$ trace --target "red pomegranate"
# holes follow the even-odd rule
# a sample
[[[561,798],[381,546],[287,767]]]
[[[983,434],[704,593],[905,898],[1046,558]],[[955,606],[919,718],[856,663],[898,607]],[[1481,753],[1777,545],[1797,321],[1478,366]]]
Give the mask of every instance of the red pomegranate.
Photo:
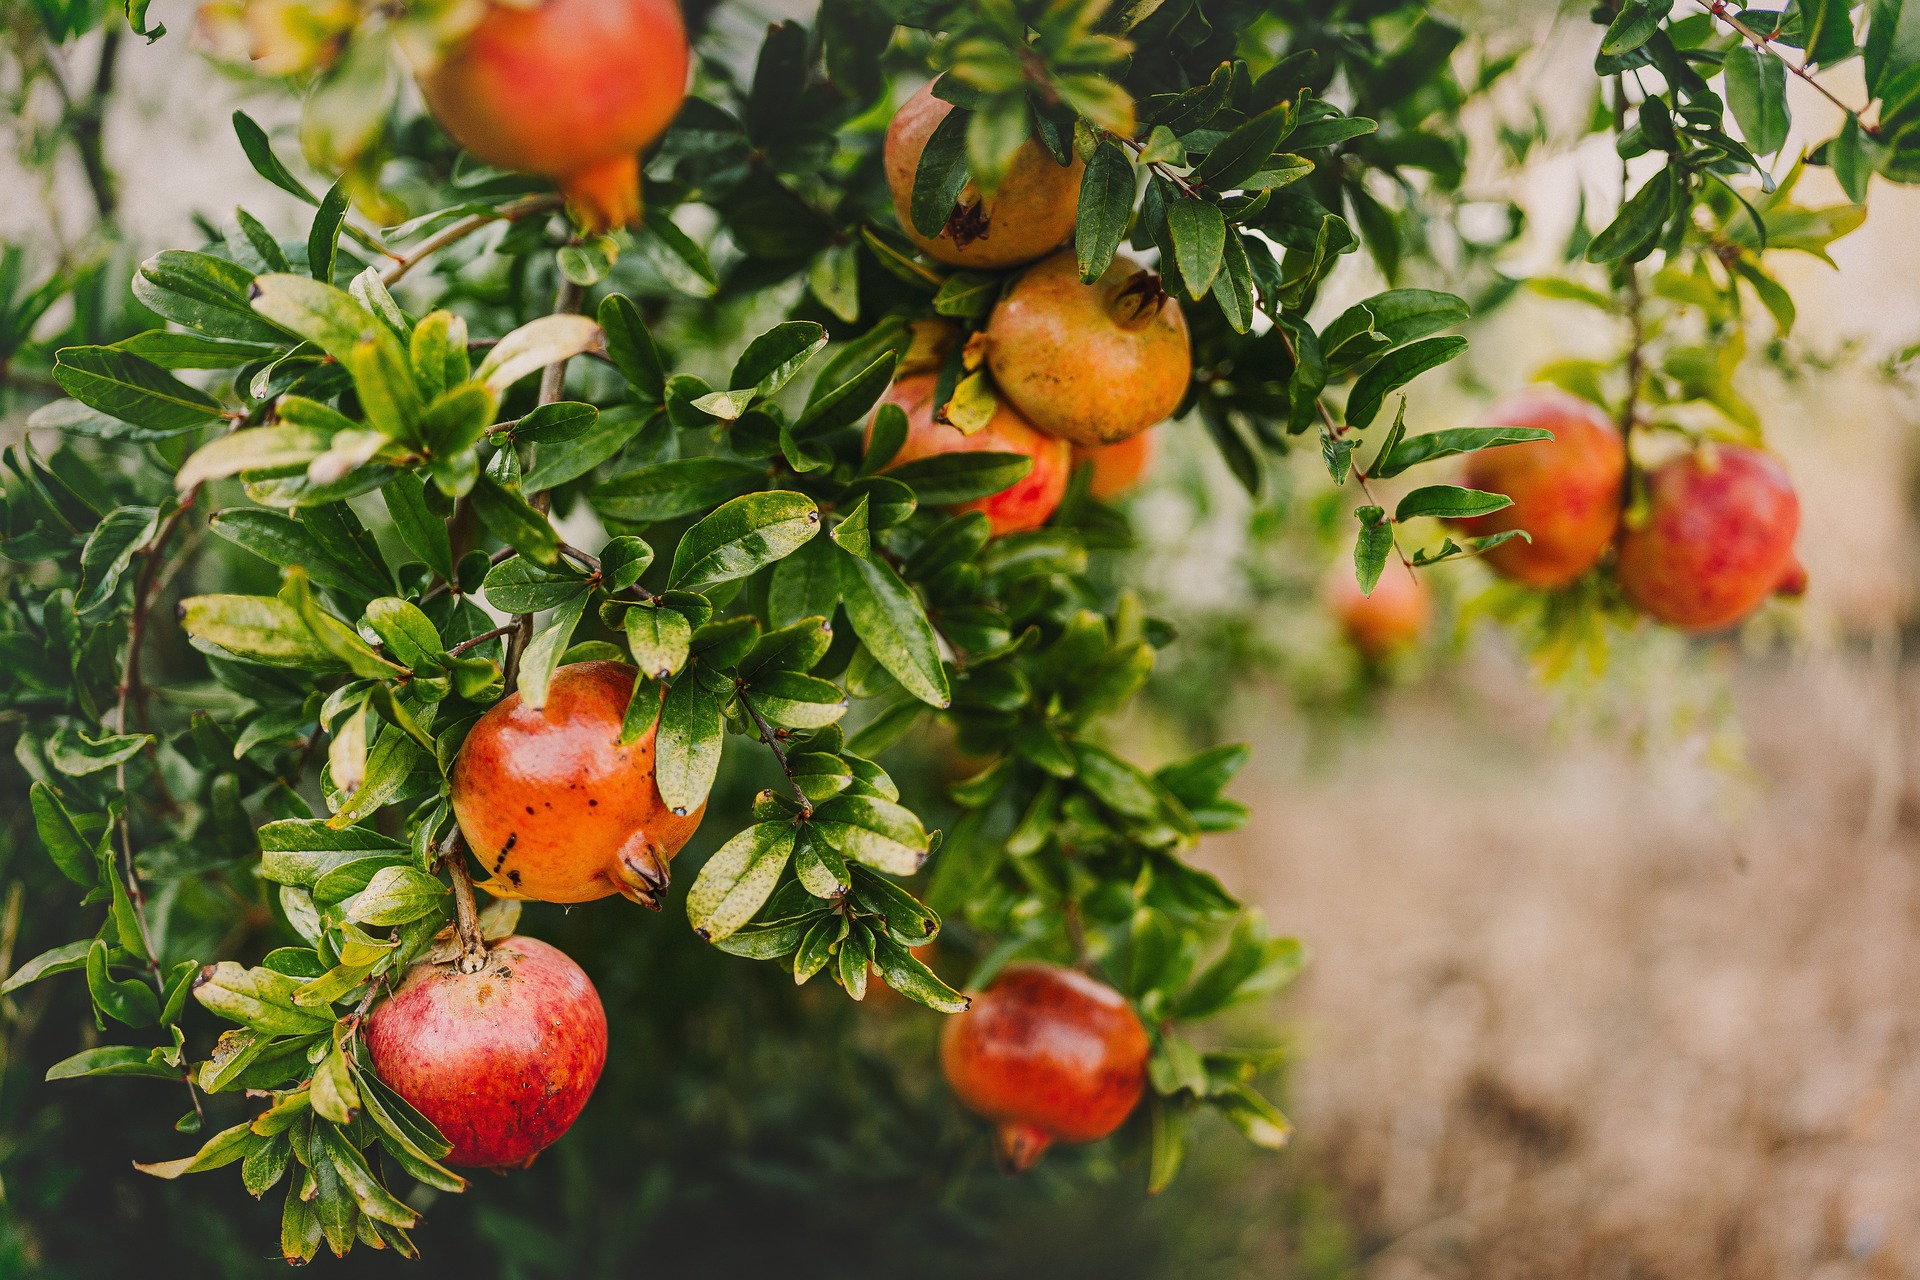
[[[366,1045],[378,1076],[435,1124],[454,1147],[446,1162],[460,1167],[521,1168],[568,1130],[585,1106],[605,1065],[609,1033],[601,1001],[586,974],[563,952],[537,939],[512,936],[490,946],[483,969],[462,974],[456,962],[416,964],[388,999],[373,1009],[362,1030]]]
[[[1348,642],[1365,658],[1377,663],[1417,643],[1427,628],[1431,607],[1427,585],[1396,560],[1388,563],[1370,595],[1362,593],[1350,567],[1340,564],[1327,579],[1326,600]]]
[[[686,94],[690,50],[677,0],[548,0],[531,7],[489,1],[478,25],[436,65],[420,71],[419,82],[434,116],[463,147],[487,163],[555,178],[579,219],[594,231],[635,222],[641,211],[638,153],[667,129]]]
[[[1076,970],[1045,964],[1014,964],[1003,970],[985,990],[974,996],[971,1009],[947,1020],[940,1043],[944,1075],[964,1106],[998,1125],[996,1146],[1004,1164],[1016,1173],[1033,1165],[1053,1141],[1092,1142],[1109,1135],[1126,1119],[1144,1094],[1150,1046],[1145,1028],[1121,993]]]
[[[1648,476],[1648,507],[1644,524],[1626,529],[1619,542],[1616,571],[1624,594],[1635,607],[1659,621],[1698,632],[1722,628],[1741,620],[1774,591],[1805,584],[1793,548],[1799,521],[1799,504],[1789,477],[1778,460],[1767,452],[1739,445],[1716,444],[1682,454],[1659,467]]]

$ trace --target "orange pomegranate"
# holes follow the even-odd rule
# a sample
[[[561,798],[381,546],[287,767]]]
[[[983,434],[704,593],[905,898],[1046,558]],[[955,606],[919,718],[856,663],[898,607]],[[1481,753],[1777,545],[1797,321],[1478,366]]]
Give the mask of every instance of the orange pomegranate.
[[[997,1125],[996,1147],[1004,1164],[1016,1173],[1033,1165],[1053,1141],[1092,1142],[1111,1134],[1133,1110],[1145,1091],[1150,1046],[1145,1028],[1122,994],[1076,970],[1045,964],[1008,965],[972,1002],[970,1009],[945,1021],[940,1049],[943,1072],[963,1106]]]
[[[1514,538],[1486,552],[1483,558],[1497,574],[1530,587],[1550,590],[1568,585],[1597,564],[1613,540],[1619,521],[1627,459],[1625,445],[1616,426],[1594,404],[1554,388],[1535,386],[1503,399],[1490,409],[1482,425],[1542,428],[1553,432],[1553,440],[1522,442],[1469,454],[1462,481],[1467,487],[1508,495],[1514,505],[1488,515],[1451,522],[1469,536],[1484,536],[1515,529],[1526,530],[1532,541]]]
[[[1064,167],[1032,138],[1022,145],[998,187],[986,194],[972,181],[963,188],[940,234],[930,239],[913,228],[910,210],[915,177],[926,143],[953,106],[934,95],[931,83],[906,100],[889,125],[884,146],[884,164],[894,206],[904,233],[927,255],[950,265],[981,269],[1004,268],[1037,259],[1063,243],[1074,230],[1084,164],[1076,153]]]
[[[435,66],[420,70],[419,82],[434,116],[463,147],[489,164],[555,178],[579,220],[594,231],[635,222],[641,211],[638,153],[667,129],[686,94],[690,52],[677,0],[547,0],[532,7],[488,1],[478,25]]]
[[[997,452],[1023,454],[1033,459],[1033,466],[1027,475],[1000,493],[958,504],[956,511],[982,511],[988,518],[995,536],[1039,527],[1055,512],[1064,496],[1071,468],[1068,443],[1035,431],[1016,411],[1002,402],[986,426],[969,435],[951,424],[934,421],[932,403],[938,379],[935,374],[919,374],[898,380],[881,401],[897,405],[908,415],[909,435],[887,469],[927,457],[954,452]]]
[[[1370,594],[1363,594],[1349,566],[1338,566],[1329,577],[1326,590],[1327,602],[1347,641],[1368,661],[1380,662],[1417,643],[1427,628],[1431,608],[1430,595],[1425,583],[1396,561],[1390,561]]]
[[[668,863],[698,828],[705,806],[685,815],[669,810],[655,783],[655,727],[625,746],[618,740],[635,680],[635,669],[620,662],[598,661],[562,666],[553,676],[546,705],[536,712],[516,692],[494,705],[475,724],[461,748],[451,776],[451,805],[470,849],[489,874],[482,887],[498,897],[569,903],[590,901],[618,893],[656,910],[669,882]]]
[[[1030,268],[996,306],[985,331],[988,364],[1001,393],[1035,428],[1090,448],[1136,436],[1174,413],[1187,391],[1193,368],[1187,328],[1178,303],[1164,292],[1158,275],[1119,255],[1093,285],[1081,284],[1075,254],[1064,250]]]
[[[1076,467],[1085,462],[1091,467],[1090,492],[1096,499],[1110,500],[1132,489],[1141,479],[1149,467],[1154,450],[1152,432],[1144,432],[1112,444],[1092,447],[1074,446],[1073,462]]]

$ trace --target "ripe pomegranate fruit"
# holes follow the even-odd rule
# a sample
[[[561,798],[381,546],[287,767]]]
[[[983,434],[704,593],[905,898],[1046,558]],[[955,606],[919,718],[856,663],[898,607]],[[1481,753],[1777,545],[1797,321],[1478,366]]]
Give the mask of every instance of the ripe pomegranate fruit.
[[[1363,594],[1349,567],[1341,565],[1329,576],[1326,593],[1328,603],[1347,641],[1367,660],[1379,662],[1416,643],[1427,629],[1430,611],[1430,594],[1424,582],[1396,561],[1388,563],[1371,595]]]
[[[1188,331],[1178,303],[1164,292],[1158,275],[1119,255],[1092,286],[1080,283],[1076,256],[1069,250],[1052,256],[1030,268],[995,307],[986,329],[987,360],[1001,393],[1037,428],[1089,448],[1138,435],[1170,415],[1186,395],[1192,368]]]
[[[888,469],[926,457],[947,453],[977,451],[1023,454],[1032,458],[1034,465],[1025,477],[998,493],[957,505],[956,511],[980,510],[987,516],[995,536],[1039,527],[1054,513],[1063,498],[1071,472],[1069,444],[1037,431],[1003,401],[986,426],[969,435],[956,427],[933,419],[936,374],[920,374],[898,380],[881,402],[898,405],[908,416],[909,434]]]
[[[1486,552],[1483,558],[1501,576],[1536,589],[1555,589],[1570,584],[1596,565],[1612,541],[1619,521],[1627,457],[1620,431],[1595,405],[1556,388],[1534,386],[1503,399],[1492,407],[1482,425],[1545,428],[1555,438],[1487,449],[1468,455],[1462,483],[1469,487],[1508,495],[1514,505],[1484,516],[1450,522],[1469,536],[1484,536],[1515,529],[1525,529],[1533,541],[1515,538]]]
[[[453,766],[451,802],[466,842],[490,875],[483,887],[495,896],[565,903],[590,901],[617,893],[656,910],[669,882],[668,863],[698,828],[705,806],[683,816],[669,811],[655,783],[655,728],[623,747],[618,739],[637,673],[619,662],[597,661],[563,666],[554,674],[544,709],[527,708],[518,692],[498,702],[474,724]]]
[[[607,1061],[608,1029],[602,1004],[590,979],[564,952],[536,939],[513,935],[489,946],[485,967],[468,975],[455,962],[418,964],[408,971],[389,999],[374,1008],[363,1027],[365,1043],[378,1076],[429,1119],[453,1145],[446,1164],[484,1168],[523,1167],[566,1132],[581,1113]]]
[[[1145,474],[1155,450],[1150,432],[1144,432],[1112,444],[1092,447],[1074,446],[1073,463],[1076,468],[1083,462],[1091,464],[1090,493],[1097,499],[1110,500],[1133,488]]]
[[[1015,964],[1004,969],[985,990],[974,996],[971,1009],[946,1021],[940,1044],[944,1075],[964,1106],[998,1125],[996,1146],[1003,1163],[1015,1173],[1030,1167],[1053,1141],[1091,1142],[1109,1135],[1126,1119],[1144,1093],[1150,1047],[1145,1029],[1129,1003],[1116,991],[1076,970],[1045,964]]]
[[[953,106],[934,96],[931,82],[903,103],[888,127],[884,146],[884,164],[894,206],[904,233],[928,256],[951,265],[980,269],[999,269],[1035,260],[1060,245],[1074,230],[1084,163],[1076,153],[1064,167],[1031,138],[1021,146],[1000,184],[989,195],[971,181],[962,190],[941,232],[931,240],[913,228],[910,209],[915,177],[926,143]]]
[[[477,26],[434,67],[420,69],[418,80],[434,116],[458,143],[488,164],[554,177],[580,221],[595,232],[636,221],[642,208],[637,154],[667,129],[686,94],[690,52],[677,0],[547,0],[532,7],[489,2]]]
[[[1799,502],[1784,468],[1772,454],[1744,446],[1717,443],[1673,458],[1648,475],[1648,513],[1642,526],[1627,528],[1620,539],[1617,560],[1618,581],[1631,604],[1656,620],[1691,630],[1714,630],[1739,621],[1775,590],[1794,587],[1798,562],[1792,549],[1799,522]]]

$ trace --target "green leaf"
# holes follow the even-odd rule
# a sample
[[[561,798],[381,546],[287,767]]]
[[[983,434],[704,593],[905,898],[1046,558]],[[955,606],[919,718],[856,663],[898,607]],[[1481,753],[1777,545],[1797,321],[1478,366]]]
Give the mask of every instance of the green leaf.
[[[909,220],[914,230],[931,240],[941,234],[969,177],[966,148],[971,112],[955,107],[943,117],[925,143],[916,169],[909,206]]]
[[[404,789],[415,766],[423,753],[412,737],[396,725],[387,725],[381,732],[367,758],[364,777],[360,785],[328,822],[337,828],[349,827],[370,817]]]
[[[755,338],[738,359],[729,378],[729,385],[737,390],[750,390],[756,399],[773,396],[827,343],[825,328],[815,322],[789,321],[780,324]]]
[[[387,583],[365,577],[366,569],[344,564],[326,551],[304,523],[267,509],[238,507],[218,512],[209,523],[210,530],[220,537],[246,549],[280,568],[304,567],[317,585],[363,599],[392,588]]]
[[[159,431],[185,431],[206,425],[221,414],[219,403],[147,359],[105,347],[69,347],[57,352],[51,376],[62,389],[88,407],[120,420]]]
[[[72,881],[86,887],[94,886],[98,877],[94,843],[83,837],[77,824],[56,793],[43,782],[34,782],[30,788],[30,805],[34,815],[37,834],[53,862]]]
[[[586,586],[586,579],[564,566],[562,572],[548,572],[524,557],[514,556],[503,561],[488,572],[483,589],[488,604],[504,613],[517,614],[534,613],[554,608],[569,600]]]
[[[708,942],[724,939],[746,924],[770,896],[794,849],[796,827],[789,821],[759,823],[737,834],[707,861],[687,896],[688,920],[697,936]]]
[[[1467,341],[1464,337],[1451,336],[1425,339],[1394,351],[1383,357],[1359,377],[1348,398],[1344,420],[1351,426],[1363,429],[1373,421],[1389,393],[1405,385],[1421,374],[1455,358],[1466,349]]]
[[[1399,439],[1374,465],[1368,473],[1370,477],[1383,479],[1397,476],[1413,466],[1436,459],[1517,443],[1553,439],[1551,431],[1539,428],[1501,426],[1481,428],[1456,428]]]
[[[1386,513],[1379,507],[1370,505],[1357,508],[1355,514],[1361,524],[1354,551],[1356,579],[1363,593],[1369,595],[1377,584],[1380,576],[1394,547],[1393,524],[1384,519]]]
[[[260,873],[264,879],[292,886],[313,887],[329,873],[351,863],[373,857],[390,857],[406,860],[408,847],[367,827],[334,828],[322,819],[285,819],[264,824],[258,832],[262,853]]]
[[[718,288],[718,278],[702,248],[674,223],[668,213],[657,205],[649,204],[644,213],[645,234],[637,238],[638,249],[676,287],[693,296],[710,297]]]
[[[160,1006],[154,989],[140,980],[113,980],[108,969],[108,943],[97,938],[92,941],[85,963],[88,989],[96,1009],[131,1027],[151,1026],[158,1020]]]
[[[598,321],[606,336],[606,353],[642,404],[657,405],[664,402],[665,376],[662,359],[635,303],[625,295],[615,293],[603,298],[598,309]]]
[[[725,731],[722,713],[727,695],[708,686],[698,668],[689,668],[667,691],[660,713],[656,752],[657,784],[662,798],[677,815],[685,816],[704,804],[718,769]]]
[[[544,708],[552,677],[589,602],[590,593],[582,590],[571,599],[555,607],[551,620],[528,644],[522,656],[519,672],[519,688],[524,706],[536,712]]]
[[[1782,61],[1742,42],[1727,52],[1723,66],[1726,79],[1727,102],[1749,147],[1757,154],[1771,154],[1785,144],[1791,120],[1786,94],[1786,68]]]
[[[1230,327],[1237,333],[1246,333],[1251,326],[1254,312],[1253,282],[1248,254],[1243,238],[1237,234],[1230,234],[1225,238],[1221,272],[1216,280],[1213,295]],[[1264,252],[1264,245],[1255,245]]]
[[[1101,142],[1087,161],[1080,188],[1075,235],[1075,251],[1082,283],[1091,284],[1105,272],[1127,231],[1131,219],[1135,194],[1135,172],[1123,149],[1110,139]]]
[[[817,730],[839,721],[849,709],[846,695],[831,682],[794,671],[773,670],[756,675],[744,695],[755,710],[775,726],[801,730]]]
[[[813,499],[792,491],[771,491],[734,498],[688,529],[676,550],[668,585],[678,589],[693,590],[745,576],[789,554],[819,533],[820,515]]]
[[[243,1122],[214,1136],[193,1156],[176,1160],[154,1163],[135,1163],[134,1167],[147,1174],[169,1180],[191,1173],[204,1172],[237,1162],[266,1140],[251,1132],[250,1122]]]
[[[1672,0],[1628,0],[1610,23],[1600,46],[1600,54],[1607,58],[1614,58],[1632,52],[1648,42],[1658,31],[1660,22],[1672,8]]]
[[[133,1046],[99,1046],[76,1054],[53,1065],[44,1078],[49,1081],[87,1077],[129,1076],[179,1081],[184,1077],[181,1070],[154,1060],[155,1051]]]
[[[916,460],[889,470],[888,477],[897,482],[910,486],[919,501],[931,505],[949,505],[999,493],[1024,479],[1032,469],[1035,460],[1027,454],[979,451],[940,454]]]
[[[1329,368],[1337,372],[1371,356],[1468,320],[1471,311],[1465,301],[1450,293],[1419,289],[1400,289],[1379,293],[1349,308],[1327,326],[1319,337]]]
[[[301,984],[301,980],[264,968],[246,969],[231,961],[223,961],[204,970],[193,992],[199,1003],[218,1016],[254,1029],[278,1035],[307,1035],[330,1031],[334,1022],[330,1012],[302,1010],[293,1002],[293,993]]]
[[[1155,1092],[1148,1098],[1150,1123],[1150,1165],[1147,1191],[1150,1196],[1167,1188],[1178,1172],[1190,1146],[1189,1114],[1185,1108]]]
[[[824,393],[811,397],[807,407],[793,427],[794,437],[801,439],[811,439],[851,425],[866,414],[891,382],[898,362],[898,352],[888,349],[844,381]]]
[[[1851,0],[1800,0],[1803,43],[1808,64],[1824,67],[1845,59],[1855,51]]]
[[[628,610],[624,622],[629,645],[636,667],[647,676],[663,681],[670,678],[684,666],[689,655],[691,628],[685,616],[672,609],[643,603]]]
[[[873,935],[873,963],[882,979],[889,987],[916,1002],[943,1013],[963,1013],[970,1007],[970,999],[951,988],[913,955],[909,949],[877,930]]]
[[[1180,197],[1167,203],[1165,215],[1167,231],[1171,239],[1180,278],[1189,297],[1196,300],[1206,295],[1221,267],[1225,241],[1225,219],[1218,205],[1199,199]]]
[[[158,527],[160,512],[154,507],[122,507],[109,512],[93,530],[83,547],[80,558],[81,586],[75,598],[75,609],[82,615],[91,614],[111,602],[122,576],[136,554],[150,541]]]
[[[558,537],[547,517],[534,509],[518,491],[501,484],[491,476],[483,474],[477,479],[469,497],[475,512],[491,531],[527,558],[549,566],[559,561]]]
[[[4,996],[42,978],[65,972],[80,970],[85,967],[93,940],[84,939],[53,948],[27,961],[6,978],[4,984],[0,984],[0,996]]]
[[[1194,170],[1194,179],[1219,191],[1235,189],[1244,181],[1264,169],[1282,137],[1288,133],[1292,118],[1292,106],[1283,104],[1269,108],[1236,127],[1211,148]]]
[[[574,440],[591,432],[597,424],[600,410],[593,405],[581,402],[561,401],[539,406],[518,421],[511,433],[514,440],[546,445]]]
[[[587,497],[592,506],[604,515],[635,524],[680,518],[738,496],[764,482],[768,473],[764,466],[718,457],[699,457],[658,463],[615,477],[593,488]]]
[[[349,202],[344,180],[334,182],[322,198],[311,226],[307,244],[310,273],[315,280],[331,283],[334,275],[339,235],[345,220]]]
[[[489,352],[473,376],[497,396],[502,396],[517,381],[549,366],[601,348],[605,335],[592,317],[562,313],[539,317],[505,335]]]
[[[410,866],[388,866],[376,870],[364,890],[343,904],[343,913],[347,919],[360,924],[383,926],[406,924],[436,910],[440,900],[448,891],[441,881]]]
[[[454,572],[450,538],[445,520],[435,516],[426,501],[424,482],[413,472],[400,472],[382,487],[382,496],[395,528],[407,549],[417,556],[443,581],[452,581]]]
[[[877,797],[842,794],[816,808],[810,829],[846,857],[892,875],[907,876],[917,872],[929,852],[929,839],[918,817],[901,805]]]
[[[303,468],[329,450],[333,436],[331,432],[310,427],[280,426],[245,429],[216,439],[196,450],[181,467],[174,480],[177,490],[184,492],[206,482],[245,472],[267,472]]]
[[[64,727],[55,731],[47,740],[46,751],[49,760],[60,773],[75,777],[86,776],[115,767],[132,759],[153,742],[152,734],[103,734],[96,738],[70,727]]]
[[[1415,489],[1402,498],[1395,513],[1396,521],[1428,516],[1459,519],[1483,515],[1512,506],[1512,499],[1506,495],[1447,485],[1433,485]]]
[[[839,592],[856,633],[877,662],[917,699],[942,709],[951,703],[950,689],[933,630],[918,599],[888,564],[877,558],[863,558],[843,553],[838,556]]]
[[[168,369],[218,369],[233,368],[258,360],[270,359],[279,354],[281,348],[265,343],[236,341],[168,330],[150,330],[112,344],[111,349],[141,357]]]
[[[244,152],[257,173],[275,186],[310,205],[317,205],[320,201],[300,180],[293,175],[278,158],[265,131],[245,111],[237,110],[232,115],[232,124]]]
[[[1670,212],[1674,190],[1673,169],[1665,169],[1651,177],[1624,205],[1614,220],[1594,238],[1587,248],[1586,260],[1593,263],[1606,263],[1620,260],[1638,261],[1651,251]]]
[[[281,344],[288,343],[288,332],[253,310],[250,294],[256,278],[253,272],[233,262],[207,254],[169,250],[145,260],[131,282],[135,299],[165,319],[175,321],[207,336],[242,341]]]

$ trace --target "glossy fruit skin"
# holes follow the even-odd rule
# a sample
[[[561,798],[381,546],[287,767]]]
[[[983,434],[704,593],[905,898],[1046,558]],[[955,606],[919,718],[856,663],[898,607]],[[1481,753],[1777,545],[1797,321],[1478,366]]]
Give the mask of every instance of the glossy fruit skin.
[[[1030,1166],[1052,1141],[1092,1142],[1111,1134],[1130,1114],[1144,1093],[1150,1047],[1146,1031],[1129,1003],[1115,990],[1076,970],[1045,964],[1014,964],[1003,970],[985,990],[974,995],[970,1010],[946,1020],[941,1041],[941,1063],[948,1082],[964,1106],[998,1125],[998,1148],[1005,1163],[1015,1172]]]
[[[908,415],[908,436],[887,469],[939,454],[976,451],[1018,453],[1032,457],[1035,463],[1027,475],[1002,492],[956,505],[955,511],[980,511],[987,516],[995,536],[1041,527],[1060,505],[1072,472],[1069,444],[1037,431],[1003,402],[987,425],[970,435],[949,424],[933,421],[933,402],[937,381],[936,374],[920,374],[898,380],[881,401],[899,406]]]
[[[1640,527],[1626,529],[1619,542],[1616,573],[1624,593],[1633,606],[1660,622],[1695,631],[1715,630],[1738,622],[1777,589],[1792,586],[1798,562],[1792,549],[1799,522],[1799,504],[1786,470],[1772,454],[1745,446],[1717,444],[1673,458],[1649,474],[1647,519]]]
[[[1084,163],[1076,153],[1064,167],[1031,138],[1019,149],[1005,177],[991,195],[983,196],[971,182],[961,192],[954,215],[936,238],[927,238],[913,228],[910,208],[914,179],[926,143],[953,106],[934,96],[930,83],[911,96],[894,115],[884,141],[884,167],[902,232],[924,253],[942,263],[977,269],[1000,269],[1032,261],[1060,246],[1074,232]]]
[[[677,0],[547,0],[531,10],[490,3],[478,26],[436,66],[421,73],[418,80],[434,116],[463,147],[488,164],[556,178],[577,215],[592,231],[632,223],[641,214],[637,154],[666,130],[686,95],[690,52]]]
[[[1089,448],[1136,436],[1174,413],[1187,393],[1193,367],[1188,332],[1178,302],[1161,292],[1159,277],[1118,255],[1094,285],[1080,284],[1075,253],[1063,250],[1030,268],[997,305],[987,325],[987,359],[1001,394],[1036,428]]]
[[[461,1167],[520,1168],[567,1131],[588,1101],[607,1059],[608,1031],[603,1006],[588,976],[563,952],[537,939],[515,936],[493,943],[481,971],[463,975],[454,962],[415,965],[387,1000],[375,1007],[363,1027],[364,1041],[380,1078],[432,1121],[454,1147],[444,1163]]]
[[[655,909],[668,884],[667,864],[698,828],[705,805],[685,816],[671,813],[658,791],[654,776],[655,728],[623,747],[618,738],[637,673],[619,662],[587,662],[560,667],[554,674],[545,708],[535,712],[515,692],[487,711],[472,728],[455,763],[451,779],[452,807],[470,849],[490,876],[481,886],[496,896],[567,903],[590,901],[617,893]]]
[[[1369,661],[1380,662],[1416,644],[1425,633],[1431,613],[1430,593],[1424,583],[1396,560],[1389,560],[1370,596],[1362,593],[1350,567],[1343,563],[1329,576],[1326,592],[1328,604],[1349,644]]]
[[[1073,465],[1077,467],[1084,462],[1092,466],[1089,489],[1092,496],[1103,501],[1112,500],[1136,486],[1149,468],[1155,449],[1152,432],[1148,431],[1112,444],[1092,447],[1077,446],[1073,447]]]
[[[1542,428],[1554,432],[1554,439],[1501,446],[1469,454],[1461,482],[1464,486],[1511,496],[1514,505],[1485,516],[1450,522],[1467,536],[1483,536],[1524,528],[1533,540],[1513,539],[1485,553],[1482,559],[1499,575],[1535,589],[1553,590],[1570,584],[1598,564],[1613,540],[1619,523],[1627,461],[1625,446],[1617,427],[1595,405],[1553,387],[1532,387],[1504,398],[1492,407],[1480,425]]]

